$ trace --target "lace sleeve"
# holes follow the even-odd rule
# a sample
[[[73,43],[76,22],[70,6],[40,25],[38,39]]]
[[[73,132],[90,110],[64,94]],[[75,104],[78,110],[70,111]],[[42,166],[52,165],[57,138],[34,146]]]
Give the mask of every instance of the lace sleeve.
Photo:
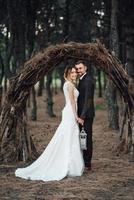
[[[78,115],[77,117],[76,104],[74,94],[74,85],[72,83],[68,83],[68,89],[69,97],[71,104],[74,115],[77,120]]]

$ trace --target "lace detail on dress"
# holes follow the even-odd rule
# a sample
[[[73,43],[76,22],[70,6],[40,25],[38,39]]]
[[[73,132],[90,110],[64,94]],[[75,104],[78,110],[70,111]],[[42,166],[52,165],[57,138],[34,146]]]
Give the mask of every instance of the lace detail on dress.
[[[74,87],[73,83],[69,82],[71,81],[66,81],[64,84],[63,89],[65,97],[66,103],[66,105],[70,103],[74,114],[75,118],[77,118],[77,99],[79,94],[78,90]]]

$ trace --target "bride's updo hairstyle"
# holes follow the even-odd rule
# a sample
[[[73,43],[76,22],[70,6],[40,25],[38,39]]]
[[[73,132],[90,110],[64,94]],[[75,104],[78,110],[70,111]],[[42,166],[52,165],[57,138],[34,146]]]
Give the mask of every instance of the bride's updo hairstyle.
[[[75,70],[75,67],[71,65],[70,65],[66,67],[64,71],[64,78],[66,81],[71,72],[74,67]]]

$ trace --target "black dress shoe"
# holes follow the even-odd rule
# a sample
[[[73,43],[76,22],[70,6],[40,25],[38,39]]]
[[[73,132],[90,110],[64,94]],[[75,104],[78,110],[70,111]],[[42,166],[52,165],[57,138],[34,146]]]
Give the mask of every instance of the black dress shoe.
[[[85,163],[85,167],[87,170],[91,170],[91,163]]]
[[[89,166],[84,168],[86,169],[84,170],[91,171],[91,166]]]

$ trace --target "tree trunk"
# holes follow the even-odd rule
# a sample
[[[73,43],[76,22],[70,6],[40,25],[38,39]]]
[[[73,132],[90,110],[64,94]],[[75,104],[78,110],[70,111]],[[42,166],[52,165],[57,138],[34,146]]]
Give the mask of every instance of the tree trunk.
[[[106,75],[107,74],[103,73],[103,77],[104,81],[103,90],[105,91],[106,90],[107,80]]]
[[[42,96],[43,91],[44,87],[44,77],[39,81],[38,90],[37,96]]]
[[[70,19],[70,15],[69,8],[71,1],[72,0],[66,0],[65,3],[64,14],[63,18],[64,16],[63,20],[64,18],[63,25],[63,36],[64,42],[67,42],[69,33],[69,28],[70,22],[69,24]]]
[[[4,91],[6,94],[7,90],[7,78],[5,76],[4,83]]]
[[[126,29],[126,58],[127,66],[126,64],[127,70],[127,71],[130,77],[134,78],[134,43],[133,45],[134,37],[134,32],[133,21],[131,24],[131,20],[128,24],[127,22]]]
[[[129,78],[128,89],[130,94],[134,96],[134,43],[134,33],[133,18],[132,20],[131,16],[133,16],[132,10],[130,14],[129,12],[130,17],[129,18],[126,18],[125,24],[126,42],[126,68],[128,75],[129,73]],[[132,130],[130,129],[128,129],[128,138],[127,136],[128,144],[127,142],[128,152],[130,147],[131,149],[131,159],[134,163],[134,107],[131,111],[132,115],[131,113],[132,118],[131,116],[132,125],[129,124],[130,122],[130,120],[128,120],[129,128],[131,126],[132,126]]]
[[[50,117],[55,117],[55,115],[53,111],[53,96],[51,87],[52,81],[52,73],[49,73],[47,76],[46,88],[47,96],[47,111]]]
[[[0,67],[1,65],[0,70],[0,114],[1,112],[2,104],[2,100],[3,88],[2,83],[4,75],[4,66],[3,59],[0,53]]]
[[[31,101],[32,105],[31,116],[31,120],[36,121],[37,119],[37,107],[36,96],[36,92],[34,87],[32,87],[31,95],[31,99],[32,103]]]
[[[98,74],[97,72],[98,76],[98,91],[99,89],[98,97],[102,97],[102,89],[101,76],[101,71],[99,70],[97,70]]]
[[[117,98],[117,92],[116,87],[113,83],[112,81],[108,80],[107,81],[106,91],[106,95],[108,110],[108,116],[109,128],[111,128],[117,130],[119,129],[118,118],[118,113]]]
[[[54,73],[54,85],[53,86],[54,94],[58,94],[58,90],[57,79],[57,70],[55,70]]]
[[[18,2],[16,1],[12,2],[8,0],[7,3],[8,13],[9,17],[10,31],[9,29],[11,36],[11,42],[13,46],[13,50],[12,53],[13,57],[12,62],[12,68],[14,72],[20,67],[22,67],[25,61],[25,56],[26,58],[25,51],[25,44],[26,40],[25,37],[26,19],[26,0],[21,0]]]
[[[119,117],[118,111],[117,98],[117,90],[114,84],[109,79],[107,82],[107,86],[106,93],[107,99],[108,111],[109,127],[113,129],[118,130],[119,128],[119,121],[118,123]],[[112,45],[110,45],[114,55],[115,53],[118,58],[119,54],[119,43],[118,38],[117,21],[117,16],[118,4],[117,0],[112,0],[112,4],[111,19],[111,41],[110,39],[111,44]]]
[[[1,84],[0,87],[0,112],[1,114],[2,106],[2,100],[3,88]]]

